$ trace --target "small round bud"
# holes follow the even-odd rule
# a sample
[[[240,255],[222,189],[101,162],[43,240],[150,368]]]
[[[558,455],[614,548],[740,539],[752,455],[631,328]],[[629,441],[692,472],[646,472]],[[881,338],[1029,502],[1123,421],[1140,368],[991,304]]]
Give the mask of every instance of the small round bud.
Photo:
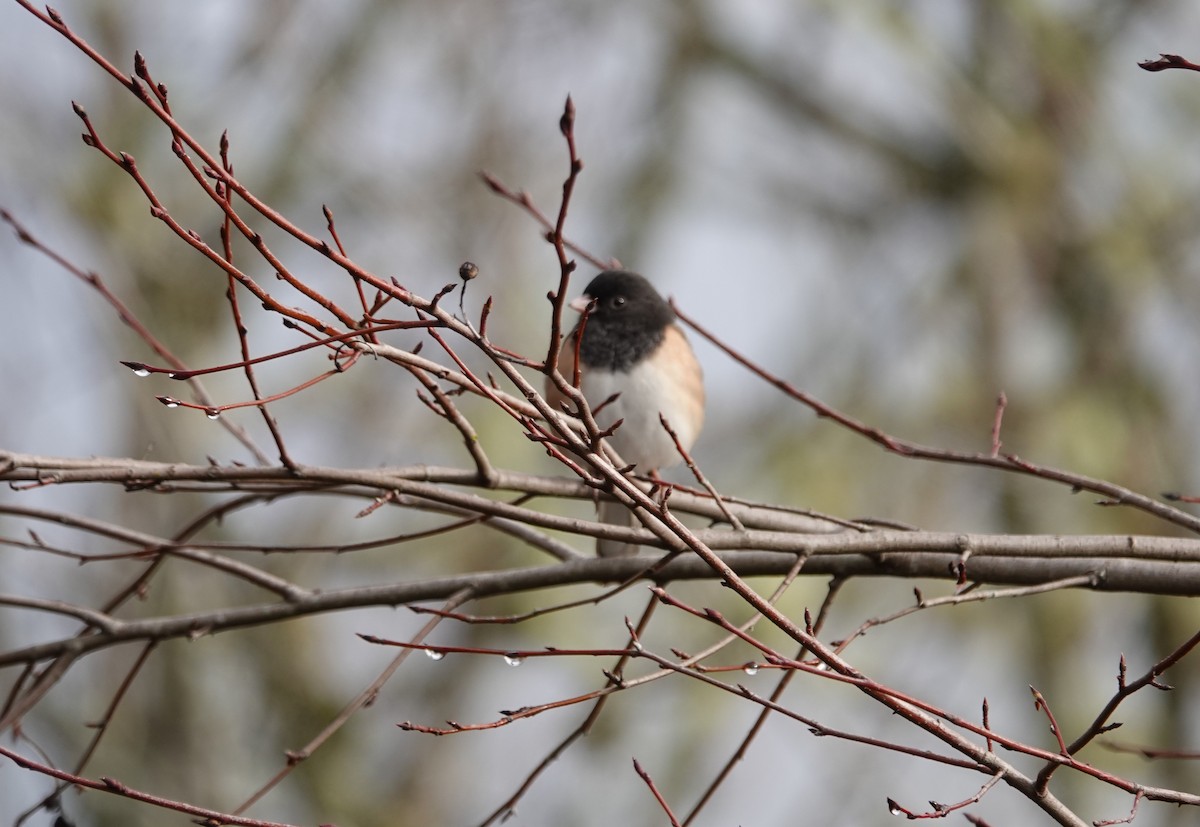
[[[464,282],[475,279],[479,273],[478,267],[473,262],[467,261],[462,263],[459,269],[459,276]]]

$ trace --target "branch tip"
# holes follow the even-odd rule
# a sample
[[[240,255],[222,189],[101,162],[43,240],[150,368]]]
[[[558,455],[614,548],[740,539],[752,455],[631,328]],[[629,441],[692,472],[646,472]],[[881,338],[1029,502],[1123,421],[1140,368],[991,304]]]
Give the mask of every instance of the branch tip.
[[[575,118],[575,109],[572,98],[568,94],[565,104],[563,113],[560,119],[560,130],[564,136],[570,136],[573,129]]]

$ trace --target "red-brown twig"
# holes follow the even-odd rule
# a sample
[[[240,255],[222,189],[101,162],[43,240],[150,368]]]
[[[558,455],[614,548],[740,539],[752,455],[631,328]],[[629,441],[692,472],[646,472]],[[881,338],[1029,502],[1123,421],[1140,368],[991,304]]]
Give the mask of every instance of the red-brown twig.
[[[661,411],[659,417],[660,423],[671,438],[678,452],[697,481],[711,496],[724,515],[727,521],[735,531],[740,532],[746,530],[738,517],[729,510],[721,496],[699,468],[690,454],[682,444],[677,434]]]
[[[751,745],[761,731],[772,712],[770,708],[764,706],[737,748],[705,789],[684,820],[685,827],[692,823],[749,750]],[[829,612],[845,581],[838,577],[830,582],[816,620],[812,625],[814,635],[820,635]],[[793,670],[785,670],[769,697],[770,702],[777,704],[797,673]],[[777,598],[800,572],[808,558],[800,556],[773,598]],[[802,660],[806,652],[802,647],[795,659]]]
[[[842,652],[854,641],[872,629],[895,621],[915,613],[938,607],[954,606],[975,602],[1017,598],[1059,590],[1095,586],[1099,579],[1099,573],[1071,577],[1030,586],[982,591],[978,590],[967,593],[960,592],[935,598],[926,598],[920,589],[914,589],[916,603],[885,616],[868,619],[837,644],[837,651]]]
[[[287,764],[237,807],[233,812],[239,815],[247,810],[292,773],[294,769],[309,758],[336,733],[358,712],[373,702],[383,687],[407,659],[412,649],[406,648],[392,659],[378,676],[361,692],[354,698],[315,736],[299,749],[287,751]],[[443,610],[450,611],[468,601],[472,595],[469,589],[464,589],[451,597],[443,606]],[[409,641],[420,644],[439,624],[442,618],[434,616]]]
[[[427,372],[416,368],[409,368],[410,372],[432,395],[436,401],[429,403],[429,407],[438,415],[452,424],[461,434],[465,446],[475,465],[481,484],[489,488],[495,488],[498,481],[498,475],[482,446],[477,432],[470,422],[459,410],[448,395]]]
[[[255,401],[263,399],[251,362],[250,348],[247,336],[249,331],[244,321],[237,294],[238,284],[232,276],[227,274],[226,299],[229,306],[244,365],[243,371]],[[218,194],[225,197],[225,217],[222,223],[220,232],[223,258],[232,264],[234,257],[231,231],[232,193],[226,186],[218,185]],[[275,418],[265,404],[259,404],[258,409],[275,443],[281,463],[288,468],[295,466],[289,454],[281,431]],[[227,132],[222,132],[219,149],[223,169],[232,175],[233,167],[229,159],[229,141]],[[140,73],[157,91],[159,87],[152,84],[143,59],[137,63]],[[160,103],[167,108],[165,87],[159,94]]]
[[[381,324],[316,339],[297,346],[254,358],[247,357],[240,361],[198,369],[152,366],[141,362],[124,360],[120,362],[140,376],[147,376],[153,374],[163,374],[174,380],[187,380],[195,377],[248,367],[283,358],[313,349],[393,330],[427,329],[439,326],[437,321],[426,319],[421,320],[401,321]]]
[[[1137,755],[1148,760],[1177,760],[1196,761],[1200,760],[1200,751],[1190,750],[1163,749],[1108,740],[1099,742],[1104,748],[1113,752]]]
[[[85,271],[39,240],[7,210],[0,209],[0,219],[10,225],[20,241],[53,261],[60,267],[95,290],[116,312],[119,319],[125,324],[156,353],[172,367],[164,371],[186,372],[186,365],[160,340],[138,318],[128,306],[109,289],[99,274],[93,271]],[[270,460],[240,425],[227,420],[221,424],[232,435],[262,464],[267,464]],[[201,406],[208,407],[214,403],[203,384],[195,380],[193,375],[189,382],[196,399]]]
[[[33,760],[0,744],[0,754],[19,766],[77,787],[105,792],[165,809],[202,818],[205,825],[237,825],[241,827],[297,827],[291,824],[255,819],[251,819],[153,795],[133,788],[113,778],[103,777],[97,780],[66,772]]]
[[[343,373],[355,364],[361,356],[361,351],[352,350],[345,362],[336,362],[333,369],[317,375],[297,385],[266,397],[259,396],[253,399],[219,405],[205,406],[189,402],[167,395],[159,395],[155,397],[161,404],[170,409],[183,408],[203,411],[209,419],[216,420],[225,411],[249,407],[261,408],[269,404],[302,392],[326,380]],[[296,468],[295,464],[289,461],[283,464],[289,468]]]
[[[916,813],[902,806],[891,798],[887,798],[887,805],[890,813],[894,815],[905,815],[909,820],[930,819],[942,818],[953,812],[979,802],[1002,778],[1002,773],[998,773],[982,786],[976,794],[954,804],[946,804],[930,801],[931,811],[923,813]]]
[[[131,153],[114,151],[102,140],[83,107],[74,102],[74,110],[88,131],[83,137],[84,143],[96,149],[127,174],[140,189],[151,207],[151,216],[162,221],[182,240],[249,290],[266,307],[298,322],[328,333],[334,330],[314,316],[283,305],[248,275],[202,240],[199,234],[183,226],[167,209],[139,168]],[[202,173],[184,152],[183,141],[195,149],[200,146],[191,139],[164,109],[161,115],[175,136],[176,153],[212,200],[220,205],[259,252],[283,273],[287,270],[269,251],[260,235],[251,230],[230,206],[226,190],[220,192],[206,181]],[[322,305],[328,302],[306,286],[302,291]],[[217,161],[205,152],[206,169],[215,170]],[[230,174],[225,173],[226,187],[231,187],[234,180]],[[133,89],[145,91],[137,81],[129,81]],[[142,99],[152,110],[156,108],[152,100]],[[244,197],[250,194],[241,187],[237,192]],[[340,313],[346,322],[350,321],[346,314]],[[294,286],[302,283],[293,277]]]
[[[1109,723],[1121,703],[1131,695],[1149,686],[1166,692],[1173,688],[1159,681],[1160,676],[1194,650],[1200,643],[1200,632],[1197,632],[1152,666],[1139,678],[1131,682],[1127,680],[1127,670],[1124,654],[1120,659],[1118,671],[1117,690],[1092,722],[1072,743],[1064,746],[1064,753],[1073,756],[1099,736],[1119,727],[1120,723]],[[1057,763],[1047,763],[1038,776],[1038,785],[1045,785],[1058,767]]]
[[[636,657],[638,650],[627,647],[619,649],[591,648],[576,649],[556,647],[547,647],[543,649],[499,649],[492,647],[483,647],[429,644],[411,641],[401,641],[359,632],[358,637],[369,643],[425,652],[439,660],[447,654],[468,654],[523,661],[530,659],[569,657]]]
[[[1058,743],[1060,755],[1069,757],[1069,753],[1059,725],[1048,703],[1040,691],[1030,684],[1029,689],[1034,699],[1036,709],[1044,712],[1048,720],[1051,732]],[[1049,773],[1043,778],[1039,776],[1039,788],[1043,790],[1049,779]]]
[[[672,811],[669,805],[659,790],[649,774],[641,765],[636,758],[632,759],[634,770],[645,783],[668,818],[672,827],[680,827],[680,823]]]
[[[1125,818],[1117,819],[1093,821],[1093,827],[1111,827],[1115,825],[1132,823],[1136,817],[1139,805],[1144,796],[1141,790],[1135,791],[1133,801],[1130,812]]]
[[[547,371],[552,373],[557,371],[562,339],[562,317],[571,275],[577,265],[569,258],[564,235],[565,223],[577,179],[583,167],[583,161],[578,157],[574,134],[575,110],[572,100],[568,95],[560,121],[560,128],[567,145],[569,165],[568,174],[562,186],[562,195],[557,217],[549,237],[559,261],[560,277],[557,290],[550,296],[552,306],[549,344],[545,361]]]
[[[996,408],[994,416],[991,434],[991,456],[994,458],[999,456],[1002,447],[1001,434],[1001,430],[1004,414],[1008,401],[1005,393],[1002,391],[998,396],[996,402]]]
[[[90,724],[95,729],[96,733],[73,768],[73,775],[81,774],[99,746],[100,741],[107,732],[118,707],[127,695],[130,688],[157,646],[157,642],[151,641],[142,647],[134,662],[127,671],[100,719]]]
[[[488,188],[498,196],[517,205],[533,218],[542,227],[544,238],[552,244],[555,226],[537,206],[527,191],[513,191],[490,172],[482,171],[478,174]],[[604,260],[564,237],[563,242],[565,248],[599,269],[613,269],[622,266],[617,259]]]
[[[1139,67],[1150,72],[1157,72],[1169,69],[1181,69],[1193,71],[1200,71],[1200,66],[1176,54],[1161,54],[1158,59],[1139,62]]]
[[[1067,485],[1073,490],[1086,490],[1109,498],[1105,504],[1128,505],[1196,533],[1200,533],[1200,518],[1113,483],[1047,466],[1041,466],[1024,460],[1014,454],[995,456],[930,447],[900,439],[855,419],[800,390],[756,364],[682,312],[672,303],[678,317],[694,330],[752,373],[812,410],[820,417],[827,418],[883,447],[887,451],[904,457],[993,468],[1029,475]]]
[[[693,607],[655,588],[661,600],[694,616],[707,620],[736,635],[761,652],[768,662],[805,672],[825,679],[856,686],[869,696],[929,733],[966,757],[971,768],[990,774],[1001,773],[1006,784],[1019,790],[1062,823],[1083,824],[1042,786],[999,758],[989,746],[994,742],[1007,749],[1071,768],[1127,792],[1141,791],[1148,798],[1200,806],[1200,796],[1180,791],[1152,788],[1117,776],[1074,758],[1064,747],[1057,753],[1017,741],[913,696],[873,680],[854,669],[806,632],[806,645],[828,668],[791,659],[734,626],[718,611]],[[768,701],[740,686],[735,690],[703,675],[704,681],[736,693],[764,706]],[[947,729],[941,722],[945,722],[968,733],[988,738],[989,750],[981,750],[974,742]],[[902,747],[878,741],[874,746],[905,751]],[[649,652],[643,655],[669,668],[674,668]],[[803,720],[790,710],[777,709],[790,717]],[[930,754],[923,757],[943,760]],[[688,673],[700,676],[694,669]]]
[[[573,744],[591,731],[607,704],[609,692],[599,695],[583,722],[544,756],[540,762],[530,771],[514,793],[493,811],[481,822],[480,827],[486,827],[513,814],[517,804],[546,769],[555,761]],[[628,645],[632,648],[640,636],[645,633],[655,613],[659,601],[652,596],[647,602],[636,626],[631,628]],[[624,673],[631,658],[623,655],[608,673],[607,689],[623,685]]]

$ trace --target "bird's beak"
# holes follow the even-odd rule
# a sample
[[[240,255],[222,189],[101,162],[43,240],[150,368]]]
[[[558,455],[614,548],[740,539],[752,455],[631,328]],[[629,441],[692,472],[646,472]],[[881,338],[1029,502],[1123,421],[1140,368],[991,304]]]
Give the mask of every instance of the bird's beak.
[[[570,301],[568,305],[569,307],[579,313],[585,312],[593,300],[585,294]]]

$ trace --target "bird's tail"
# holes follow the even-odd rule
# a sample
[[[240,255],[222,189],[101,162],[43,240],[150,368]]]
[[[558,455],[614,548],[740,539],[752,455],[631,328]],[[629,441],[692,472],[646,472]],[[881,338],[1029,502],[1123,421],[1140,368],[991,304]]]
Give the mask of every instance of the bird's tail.
[[[607,524],[625,527],[638,527],[642,526],[630,508],[615,500],[604,500],[599,503],[599,517],[600,521]],[[597,556],[602,557],[628,556],[637,554],[641,546],[637,544],[619,540],[602,538],[597,540]]]

